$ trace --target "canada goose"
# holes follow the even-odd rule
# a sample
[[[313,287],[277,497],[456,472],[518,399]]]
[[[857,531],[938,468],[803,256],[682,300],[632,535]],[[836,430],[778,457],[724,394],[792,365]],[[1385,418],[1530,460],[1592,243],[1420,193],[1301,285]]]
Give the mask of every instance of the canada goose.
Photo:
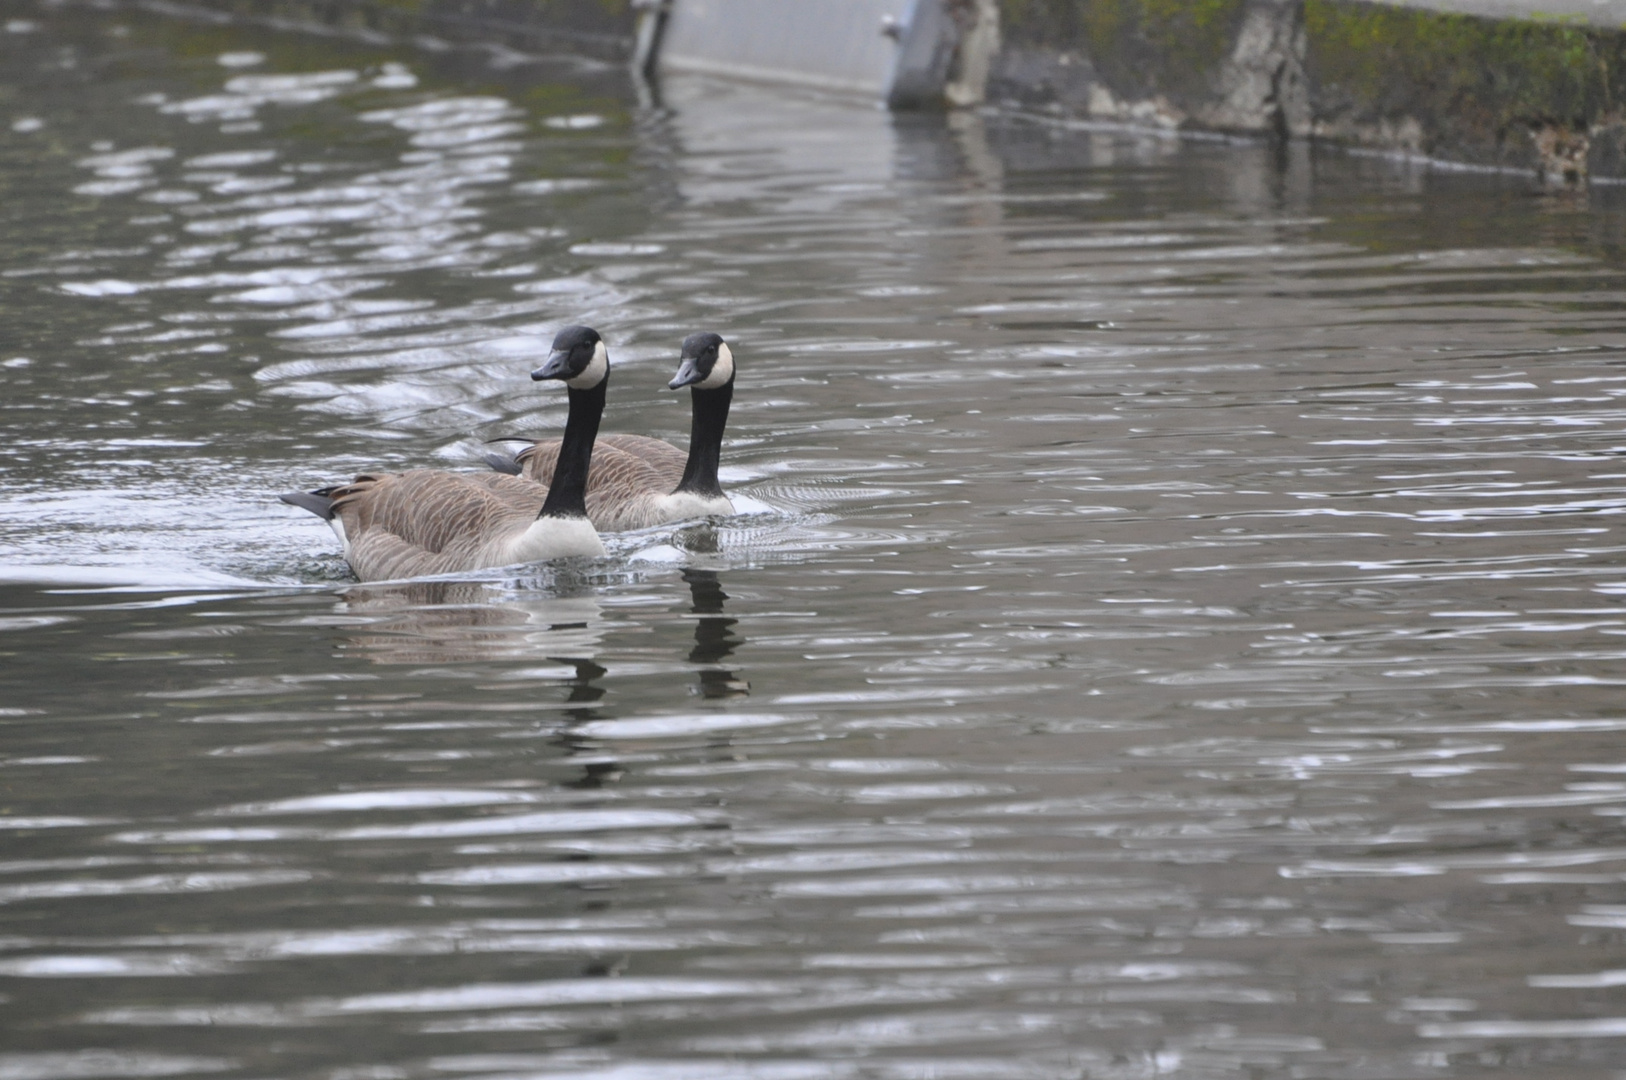
[[[605,435],[599,440],[589,476],[585,502],[588,516],[596,528],[606,532],[638,529],[705,516],[734,514],[734,506],[721,489],[718,478],[720,450],[734,386],[735,369],[731,351],[722,336],[708,332],[689,335],[683,342],[680,367],[668,388],[691,387],[692,415],[691,439],[687,456],[665,441],[637,435]],[[494,453],[485,458],[497,471],[536,480],[554,468],[561,444],[557,439],[533,443],[511,459]]]
[[[574,325],[559,332],[547,362],[531,374],[532,380],[563,380],[568,389],[569,413],[549,486],[511,476],[426,470],[359,476],[351,484],[281,495],[282,501],[308,510],[327,520],[343,546],[345,558],[362,582],[457,572],[575,555],[604,556],[605,550],[586,514],[584,498],[595,439],[604,407],[609,369],[608,353],[597,331]]]

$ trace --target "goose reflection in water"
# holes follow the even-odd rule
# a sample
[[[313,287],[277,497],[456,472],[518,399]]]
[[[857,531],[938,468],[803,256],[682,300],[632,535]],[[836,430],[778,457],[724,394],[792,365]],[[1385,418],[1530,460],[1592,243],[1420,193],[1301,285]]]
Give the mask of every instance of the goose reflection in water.
[[[739,620],[722,615],[728,596],[714,570],[683,569],[682,578],[691,590],[690,613],[694,618],[694,642],[686,657],[689,663],[698,665],[698,693],[707,700],[722,700],[749,694],[749,683],[722,663],[745,641],[734,629]],[[582,734],[591,722],[609,718],[597,708],[606,691],[595,683],[607,670],[590,660],[554,660],[575,665],[576,672],[564,712],[568,722],[556,741],[584,770],[584,775],[571,786],[579,788],[598,788],[621,779],[625,766],[607,753],[602,740]]]
[[[556,662],[574,667],[575,673],[568,685],[567,707],[563,711],[566,726],[557,741],[583,770],[583,775],[568,786],[578,789],[597,789],[618,781],[624,774],[624,766],[597,746],[581,739],[576,733],[576,728],[604,716],[598,707],[607,690],[597,683],[609,670],[590,659],[569,659],[550,657]]]
[[[600,708],[608,690],[601,684],[609,669],[596,660],[611,626],[593,595],[561,596],[540,592],[521,592],[480,581],[427,581],[353,588],[342,595],[338,614],[345,632],[339,648],[363,655],[376,664],[403,665],[487,664],[506,661],[547,661],[547,678],[563,688],[567,696],[556,714],[563,724],[555,740],[584,772],[571,786],[596,789],[621,778],[625,766],[607,754],[601,742],[579,734],[595,721],[613,719]],[[738,620],[724,614],[728,597],[716,570],[683,569],[681,578],[689,588],[693,641],[683,658],[696,669],[697,687],[690,692],[715,703],[750,694],[749,683],[725,663],[745,641],[737,631]]]
[[[378,664],[472,663],[543,658],[576,670],[570,702],[597,702],[605,692],[594,684],[607,670],[593,661],[608,629],[600,603],[592,596],[515,595],[479,581],[429,581],[355,588],[343,593],[340,614],[350,628],[339,648],[359,652]],[[694,642],[685,659],[698,667],[698,694],[705,699],[725,699],[749,694],[749,683],[722,663],[744,642],[735,629],[739,621],[723,614],[728,597],[715,570],[684,569],[681,578],[689,586]]]
[[[720,666],[722,661],[734,653],[743,640],[734,630],[739,620],[723,616],[724,603],[728,598],[715,571],[685,569],[682,577],[691,589],[691,613],[696,616],[694,631],[695,643],[688,656],[690,664],[704,665],[698,673],[701,696],[708,699],[722,699],[749,694],[749,684],[734,672]]]
[[[601,605],[592,595],[566,596],[526,594],[520,597],[479,581],[429,581],[351,589],[343,594],[342,614],[363,625],[347,633],[341,648],[359,651],[378,664],[473,663],[505,660],[591,656],[597,652],[606,629]]]

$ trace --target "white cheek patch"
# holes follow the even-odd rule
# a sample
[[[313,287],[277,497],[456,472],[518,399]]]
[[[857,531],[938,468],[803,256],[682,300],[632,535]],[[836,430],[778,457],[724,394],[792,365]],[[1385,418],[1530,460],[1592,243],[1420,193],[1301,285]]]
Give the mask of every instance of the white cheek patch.
[[[696,388],[709,390],[719,388],[727,384],[734,374],[734,364],[731,352],[727,344],[723,343],[718,345],[718,356],[710,374],[702,381],[696,384]]]
[[[593,356],[589,363],[579,375],[564,381],[568,388],[575,389],[589,389],[599,384],[607,376],[608,366],[607,350],[603,342],[599,341],[595,345]]]

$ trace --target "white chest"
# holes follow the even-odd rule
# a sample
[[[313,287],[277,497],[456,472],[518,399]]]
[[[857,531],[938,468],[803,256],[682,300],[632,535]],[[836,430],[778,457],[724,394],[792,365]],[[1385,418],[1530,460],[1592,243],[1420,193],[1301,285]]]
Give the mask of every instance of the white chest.
[[[711,516],[730,516],[734,514],[734,507],[726,495],[705,497],[686,492],[675,492],[660,497],[656,504],[662,521],[673,522]]]
[[[539,517],[525,531],[508,543],[502,555],[504,564],[530,562],[573,556],[602,557],[607,554],[594,526],[586,518],[564,517]]]

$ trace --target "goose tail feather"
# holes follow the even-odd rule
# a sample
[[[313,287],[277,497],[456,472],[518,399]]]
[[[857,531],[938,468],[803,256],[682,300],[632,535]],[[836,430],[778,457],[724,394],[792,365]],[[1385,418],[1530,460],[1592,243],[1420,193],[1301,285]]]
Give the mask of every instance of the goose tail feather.
[[[494,470],[500,473],[517,476],[522,475],[522,467],[513,457],[503,454],[492,452],[483,455],[484,460]]]
[[[335,500],[328,494],[334,489],[321,489],[313,492],[297,491],[279,494],[280,501],[306,510],[327,521],[333,521]]]

